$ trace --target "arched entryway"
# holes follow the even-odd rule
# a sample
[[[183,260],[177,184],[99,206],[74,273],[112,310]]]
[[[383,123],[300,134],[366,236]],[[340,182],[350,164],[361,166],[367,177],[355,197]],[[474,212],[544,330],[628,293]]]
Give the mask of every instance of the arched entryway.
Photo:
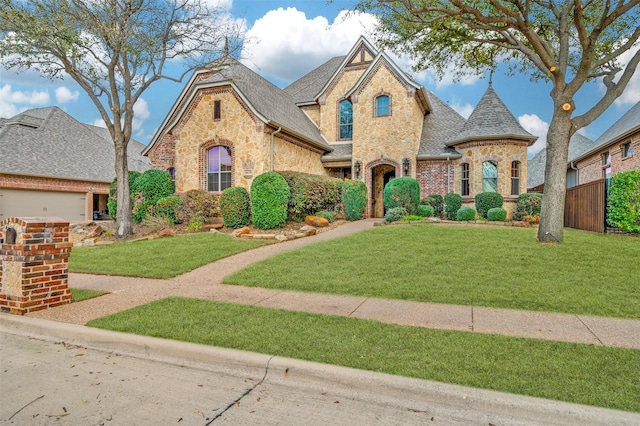
[[[388,164],[381,164],[371,168],[371,180],[368,185],[371,189],[371,205],[370,216],[378,218],[384,217],[385,211],[384,212],[383,192],[385,185],[392,179],[396,177],[396,166]]]

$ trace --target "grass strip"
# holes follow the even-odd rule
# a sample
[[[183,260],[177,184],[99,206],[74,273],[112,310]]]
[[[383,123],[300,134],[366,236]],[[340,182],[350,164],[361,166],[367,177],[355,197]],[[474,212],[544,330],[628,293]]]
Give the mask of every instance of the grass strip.
[[[375,321],[297,312],[184,298],[168,298],[88,322],[89,326],[118,331],[269,354],[404,376],[616,409],[640,412],[640,382],[637,369],[640,364],[640,351],[634,350],[500,336],[426,329],[385,324]]]
[[[74,247],[69,258],[69,271],[74,272],[156,278],[164,279],[174,277],[225,257],[269,243],[264,240],[240,240],[225,234],[207,233],[196,233],[165,238],[127,242],[93,247]]]
[[[563,244],[539,244],[535,238],[535,230],[510,227],[414,224],[410,225],[378,227],[347,237],[316,244],[279,255],[248,267],[224,279],[224,283],[277,289],[454,304],[627,318],[640,318],[640,243],[637,238],[565,230]]]
[[[85,289],[70,288],[74,301],[75,302],[79,302],[97,297],[101,296],[109,292],[104,291]]]

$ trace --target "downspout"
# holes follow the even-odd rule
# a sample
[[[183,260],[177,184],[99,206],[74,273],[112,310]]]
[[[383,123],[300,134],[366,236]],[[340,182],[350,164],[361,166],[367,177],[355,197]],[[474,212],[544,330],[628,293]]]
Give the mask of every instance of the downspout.
[[[450,191],[450,158],[448,154],[447,156],[447,193],[451,192]]]
[[[282,128],[278,127],[276,131],[271,133],[271,142],[270,163],[270,171],[274,171],[274,162],[275,142],[275,138],[274,138],[277,133],[281,132]]]

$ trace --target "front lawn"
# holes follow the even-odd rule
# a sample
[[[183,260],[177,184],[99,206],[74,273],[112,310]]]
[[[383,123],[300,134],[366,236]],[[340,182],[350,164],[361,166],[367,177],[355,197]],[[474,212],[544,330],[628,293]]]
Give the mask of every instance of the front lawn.
[[[155,278],[171,278],[215,261],[252,248],[267,244],[266,240],[240,240],[225,234],[203,233],[196,233],[165,238],[160,238],[130,242],[125,242],[93,247],[74,247],[69,258],[69,272],[75,272]]]
[[[540,244],[535,241],[535,230],[509,227],[416,224],[411,225],[379,227],[347,237],[312,245],[265,260],[224,279],[224,283],[267,288],[456,304],[640,319],[640,239],[631,237],[595,234],[566,229],[563,245]]]
[[[257,352],[373,371],[583,404],[640,412],[640,383],[637,379],[640,362],[640,351],[635,350],[451,331],[435,330],[385,324],[374,321],[281,310],[183,298],[168,298],[89,322],[88,326],[137,334]]]

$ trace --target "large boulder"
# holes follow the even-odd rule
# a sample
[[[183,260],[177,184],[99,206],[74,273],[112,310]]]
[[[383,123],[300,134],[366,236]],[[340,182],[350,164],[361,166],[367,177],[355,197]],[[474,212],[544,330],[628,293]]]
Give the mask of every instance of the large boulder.
[[[327,227],[329,224],[328,220],[324,218],[316,216],[314,216],[308,215],[310,216],[306,216],[305,221],[306,224],[311,226],[318,227]]]

